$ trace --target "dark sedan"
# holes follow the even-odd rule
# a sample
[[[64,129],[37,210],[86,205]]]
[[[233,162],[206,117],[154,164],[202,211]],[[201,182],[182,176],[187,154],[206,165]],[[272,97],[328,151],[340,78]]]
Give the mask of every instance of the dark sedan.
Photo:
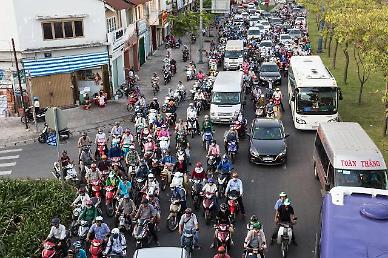
[[[252,121],[250,136],[250,143],[249,158],[250,162],[257,164],[268,165],[277,165],[284,164],[287,159],[287,147],[285,138],[289,136],[285,134],[283,125],[281,121],[277,119],[257,118]]]
[[[264,86],[268,86],[268,82],[271,81],[272,81],[273,85],[281,85],[281,75],[277,64],[273,62],[264,62],[260,67],[259,80],[260,78],[260,84]]]

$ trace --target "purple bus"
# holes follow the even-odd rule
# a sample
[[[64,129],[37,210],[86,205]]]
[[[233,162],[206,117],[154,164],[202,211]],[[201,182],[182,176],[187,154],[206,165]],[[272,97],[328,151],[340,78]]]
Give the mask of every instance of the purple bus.
[[[340,186],[332,188],[324,197],[321,212],[321,229],[320,236],[317,238],[315,252],[317,258],[388,258],[388,190],[356,187],[344,187]]]

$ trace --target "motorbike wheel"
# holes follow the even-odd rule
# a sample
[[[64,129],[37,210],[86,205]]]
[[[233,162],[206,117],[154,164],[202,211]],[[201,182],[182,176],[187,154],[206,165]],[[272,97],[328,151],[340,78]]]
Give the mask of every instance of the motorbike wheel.
[[[141,241],[137,241],[136,244],[136,249],[140,249],[144,246],[143,245]]]
[[[167,85],[168,81],[166,80],[164,80],[164,85]]]
[[[211,220],[210,212],[211,211],[207,210],[204,212],[204,216],[206,225],[209,225]]]
[[[106,206],[106,210],[107,216],[112,217],[113,217],[114,213],[114,211],[113,202],[112,202]]]
[[[207,140],[205,143],[205,149],[208,150],[209,148],[209,142]]]
[[[44,143],[46,142],[46,138],[43,134],[38,137],[38,142],[43,144]]]
[[[286,241],[282,241],[281,245],[281,249],[282,257],[285,258],[287,257],[288,251],[288,247],[287,243],[284,242]]]
[[[191,80],[190,79],[189,76],[186,77],[187,81]]]
[[[77,228],[76,223],[77,222],[73,221],[70,226],[70,232],[69,230],[70,236],[75,236],[75,238],[78,234],[78,226]]]
[[[190,130],[191,138],[194,138],[194,129],[192,129]]]
[[[232,213],[234,214],[230,214],[230,219],[231,223],[234,223],[236,220],[236,213]]]
[[[178,216],[174,215],[169,218],[168,218],[166,222],[167,222],[167,226],[168,230],[172,232],[176,230],[178,228],[178,224],[177,217]]]
[[[231,159],[232,164],[235,162],[236,154],[232,152],[229,154],[229,155]]]
[[[119,99],[123,97],[124,96],[123,92],[119,89],[120,90],[117,90],[115,94]]]

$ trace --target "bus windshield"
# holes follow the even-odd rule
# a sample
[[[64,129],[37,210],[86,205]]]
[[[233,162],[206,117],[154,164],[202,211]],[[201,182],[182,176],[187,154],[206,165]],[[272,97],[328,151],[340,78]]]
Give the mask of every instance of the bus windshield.
[[[382,189],[387,190],[387,170],[356,170],[340,169],[336,169],[335,180],[335,186],[341,186],[362,187],[369,188]]]
[[[233,105],[240,104],[240,93],[238,92],[213,92],[212,101],[211,103],[213,104],[220,105]]]
[[[243,57],[243,54],[241,50],[237,50],[231,51],[233,50],[229,50],[225,51],[225,58],[239,58]]]
[[[306,88],[302,88],[298,88],[297,101],[297,105],[296,110],[298,114],[311,115],[332,115],[337,113],[337,87],[312,87]]]

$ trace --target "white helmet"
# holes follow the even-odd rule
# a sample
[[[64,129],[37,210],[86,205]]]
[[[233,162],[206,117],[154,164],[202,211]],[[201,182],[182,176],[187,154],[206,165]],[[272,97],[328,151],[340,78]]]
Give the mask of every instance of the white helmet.
[[[149,175],[148,173],[148,179],[154,179],[155,178],[153,174],[154,173],[150,173]]]
[[[204,169],[202,168],[204,167],[195,167],[195,169],[194,169],[197,174],[198,172],[198,174],[202,173]]]
[[[119,234],[120,232],[121,231],[117,228],[113,228],[111,231],[112,234]]]

